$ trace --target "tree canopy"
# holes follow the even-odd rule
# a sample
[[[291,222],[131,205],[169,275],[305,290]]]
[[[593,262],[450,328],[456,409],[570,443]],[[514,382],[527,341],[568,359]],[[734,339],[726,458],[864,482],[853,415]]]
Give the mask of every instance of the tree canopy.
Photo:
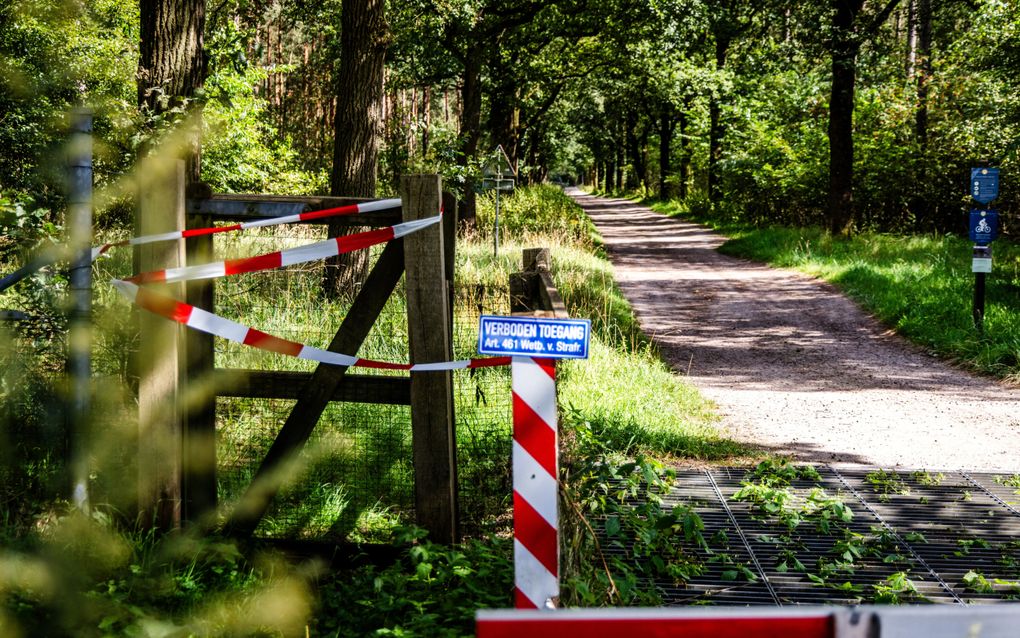
[[[349,144],[336,109],[365,88],[343,85],[371,80],[382,100],[375,164],[380,192],[393,191],[402,172],[439,170],[455,185],[472,192],[479,165],[500,144],[524,180],[568,179],[607,190],[632,189],[723,209],[750,222],[820,224],[840,233],[858,228],[949,231],[962,229],[966,169],[981,162],[1002,166],[1002,207],[1007,223],[1015,207],[1020,105],[1020,4],[1013,0],[832,0],[817,4],[772,0],[418,0],[386,3],[384,24],[357,33],[357,20],[343,21],[345,1],[231,0],[205,7],[204,84],[181,97],[204,106],[202,178],[218,190],[323,192],[336,168],[335,140]],[[8,151],[0,159],[5,197],[53,206],[60,201],[49,159],[63,137],[62,114],[80,103],[96,109],[101,146],[97,175],[105,181],[127,170],[140,150],[175,124],[174,109],[154,109],[152,93],[136,98],[140,54],[147,51],[137,3],[130,0],[30,0],[0,8],[0,142]],[[384,73],[356,74],[359,50],[384,52]]]

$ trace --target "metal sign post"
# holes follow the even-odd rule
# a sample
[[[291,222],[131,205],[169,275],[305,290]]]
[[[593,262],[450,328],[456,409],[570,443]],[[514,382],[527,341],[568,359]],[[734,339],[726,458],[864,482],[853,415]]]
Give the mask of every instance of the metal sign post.
[[[91,316],[92,294],[91,268],[93,167],[92,162],[92,112],[85,109],[77,109],[71,115],[71,136],[68,162],[67,229],[68,244],[71,252],[70,285],[71,311],[67,368],[71,385],[69,413],[72,448],[72,502],[81,512],[88,513],[90,509],[88,447],[91,407]]]
[[[975,275],[975,284],[972,315],[976,329],[982,333],[985,313],[985,303],[986,275],[992,272],[992,252],[989,244],[997,237],[999,216],[997,211],[988,209],[972,209],[969,216],[969,237],[975,244],[973,248],[972,271]],[[980,204],[990,204],[999,194],[999,168],[972,168],[969,187],[971,197]]]
[[[501,144],[493,154],[493,159],[489,161],[484,170],[485,177],[482,182],[483,190],[495,189],[494,252],[494,257],[498,257],[499,244],[500,216],[500,191],[514,191],[516,174]],[[504,178],[504,174],[511,174],[513,178]]]

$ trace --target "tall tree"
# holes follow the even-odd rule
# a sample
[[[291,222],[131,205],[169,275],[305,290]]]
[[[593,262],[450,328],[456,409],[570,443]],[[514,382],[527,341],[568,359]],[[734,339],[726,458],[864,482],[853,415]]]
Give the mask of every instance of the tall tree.
[[[718,201],[721,195],[720,163],[723,155],[722,145],[725,134],[725,125],[722,119],[722,105],[723,97],[721,88],[724,84],[722,80],[731,46],[748,31],[754,22],[754,18],[764,5],[764,0],[722,0],[707,7],[710,31],[713,37],[714,51],[714,66],[717,76],[717,88],[711,92],[709,104],[709,137],[708,182],[709,197],[713,202]]]
[[[330,193],[335,196],[376,197],[379,144],[382,132],[382,112],[385,56],[390,39],[389,30],[385,20],[385,0],[344,0],[341,15],[341,52],[336,84],[337,97],[334,124],[334,146]],[[333,259],[327,264],[325,288],[328,295],[351,290],[356,282],[363,280],[368,268],[368,251],[357,251]],[[330,235],[334,236],[345,231],[345,227],[330,224]]]
[[[832,0],[831,37],[829,48],[831,59],[831,83],[828,130],[830,153],[828,207],[829,230],[835,234],[849,232],[853,222],[853,164],[854,160],[853,123],[857,60],[862,45],[875,35],[900,1],[888,0],[883,8],[874,13],[863,11],[867,0]]]
[[[194,97],[203,84],[206,64],[204,52],[205,0],[140,0],[140,51],[137,78],[138,104],[154,115],[179,107]],[[201,172],[200,142],[197,132],[201,129],[193,120],[190,125],[195,133],[189,136],[189,150],[185,153],[186,171],[189,181],[199,181]],[[196,109],[193,114],[196,119],[199,115]]]

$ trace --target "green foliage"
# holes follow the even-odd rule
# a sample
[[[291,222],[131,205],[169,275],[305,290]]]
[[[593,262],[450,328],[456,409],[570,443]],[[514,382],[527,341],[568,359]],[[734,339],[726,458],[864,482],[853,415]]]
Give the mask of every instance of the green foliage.
[[[0,114],[0,146],[6,150],[0,158],[0,170],[5,187],[28,193],[43,206],[49,206],[59,199],[59,189],[53,188],[63,180],[56,170],[61,165],[58,149],[65,136],[64,114],[74,107],[89,106],[96,112],[95,130],[104,136],[106,143],[97,145],[96,171],[101,181],[111,173],[123,169],[124,127],[132,118],[134,98],[134,76],[137,64],[137,5],[116,0],[101,0],[85,3],[62,0],[29,0],[5,4],[0,10]]]
[[[979,594],[1004,594],[1014,597],[1020,593],[1020,581],[994,578],[993,580],[985,577],[982,573],[970,570],[961,577],[961,582],[966,589]]]
[[[424,540],[422,530],[408,529],[401,536],[403,541],[415,541],[393,564],[385,567],[372,565],[337,572],[317,582],[319,601],[313,628],[317,635],[356,636],[470,636],[473,632],[474,615],[477,609],[510,607],[513,583],[512,540],[501,538],[469,541],[456,547],[439,546]]]
[[[874,592],[874,602],[878,604],[899,604],[925,601],[926,599],[918,590],[915,583],[910,579],[907,572],[894,572],[879,583],[872,585]]]
[[[703,534],[704,524],[692,507],[682,505],[666,506],[663,502],[676,474],[653,459],[640,455],[626,459],[600,440],[586,423],[571,428],[562,497],[567,512],[561,523],[561,537],[565,554],[562,559],[564,587],[563,602],[570,606],[649,605],[661,603],[654,581],[681,584],[703,572],[704,564],[695,551],[709,549]]]
[[[595,251],[601,242],[593,224],[578,206],[558,188],[550,185],[537,185],[530,187],[517,189],[510,194],[500,192],[500,240],[527,244],[539,239],[556,238],[556,244],[565,244],[580,250]],[[476,223],[478,241],[491,241],[495,228],[495,191],[491,191],[479,198]]]
[[[53,512],[48,520],[42,520],[32,535],[0,554],[7,575],[0,589],[0,623],[6,635],[19,636],[46,626],[48,636],[223,635],[293,635],[303,629],[310,607],[309,577],[316,572],[312,566],[289,567],[277,556],[266,554],[253,559],[245,558],[233,543],[213,538],[199,540],[188,535],[159,537],[151,533],[126,533],[118,530],[105,515],[97,513],[90,517]]]
[[[872,488],[875,493],[879,494],[879,500],[885,502],[889,501],[892,494],[901,495],[906,495],[910,493],[910,488],[895,471],[888,471],[881,469],[876,471],[870,472],[866,475],[865,480]]]
[[[270,69],[248,63],[245,54],[255,33],[240,31],[233,22],[228,21],[210,37],[207,45],[211,60],[212,72],[204,86],[202,176],[216,191],[282,194],[303,194],[322,193],[328,188],[326,171],[308,171],[300,169],[301,161],[288,138],[282,138],[270,121],[269,101],[256,90],[270,76]],[[287,70],[276,68],[276,72]]]

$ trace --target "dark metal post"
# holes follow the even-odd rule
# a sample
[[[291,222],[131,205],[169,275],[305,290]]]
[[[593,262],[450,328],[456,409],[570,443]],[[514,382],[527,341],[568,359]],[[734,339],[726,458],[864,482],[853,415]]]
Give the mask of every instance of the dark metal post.
[[[992,251],[990,246],[984,245],[974,245],[973,250],[972,270],[975,275],[975,283],[973,305],[973,319],[975,327],[979,332],[983,332],[983,321],[985,314],[986,276],[991,270]]]
[[[71,259],[70,278],[71,310],[67,364],[70,389],[69,430],[71,458],[72,501],[82,512],[89,512],[89,478],[88,447],[90,420],[91,368],[91,253],[92,231],[92,112],[82,109],[73,111],[71,118],[71,136],[68,162],[67,235]]]
[[[975,284],[973,306],[973,318],[975,326],[979,332],[983,332],[983,320],[985,312],[985,293],[986,273],[979,272],[975,274]]]

